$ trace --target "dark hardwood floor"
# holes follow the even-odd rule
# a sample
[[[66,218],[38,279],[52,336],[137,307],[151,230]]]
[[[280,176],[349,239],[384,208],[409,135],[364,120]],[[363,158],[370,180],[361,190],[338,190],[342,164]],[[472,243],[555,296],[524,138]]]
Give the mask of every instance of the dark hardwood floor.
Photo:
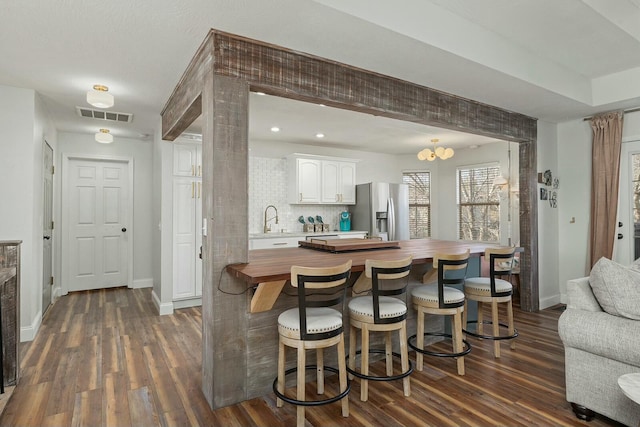
[[[214,411],[210,410],[201,392],[201,312],[199,308],[182,309],[169,316],[156,316],[149,289],[118,289],[73,293],[61,298],[50,308],[34,341],[21,345],[22,377],[0,418],[1,426],[265,426],[295,426],[296,410],[291,404],[277,409],[273,394]],[[401,381],[369,384],[369,402],[359,402],[359,381],[354,380],[350,398],[350,418],[341,418],[339,403],[306,409],[308,426],[618,426],[615,422],[599,416],[589,423],[577,420],[564,397],[564,364],[563,349],[557,333],[557,320],[561,312],[561,306],[536,313],[514,311],[519,334],[516,351],[510,351],[504,342],[501,360],[492,358],[491,343],[470,338],[474,350],[466,357],[466,376],[457,376],[454,361],[441,358],[425,357],[425,370],[411,375],[411,397],[403,398]],[[332,377],[327,380],[327,391],[337,387]],[[374,373],[384,370],[383,362],[375,362]]]

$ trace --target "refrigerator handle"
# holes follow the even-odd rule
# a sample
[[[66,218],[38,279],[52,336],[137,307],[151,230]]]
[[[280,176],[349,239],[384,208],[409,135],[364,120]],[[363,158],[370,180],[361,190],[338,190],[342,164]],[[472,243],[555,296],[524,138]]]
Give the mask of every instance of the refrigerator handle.
[[[391,241],[395,240],[396,236],[395,221],[395,210],[393,198],[389,198],[387,206],[388,214],[387,212],[388,218],[388,239]]]

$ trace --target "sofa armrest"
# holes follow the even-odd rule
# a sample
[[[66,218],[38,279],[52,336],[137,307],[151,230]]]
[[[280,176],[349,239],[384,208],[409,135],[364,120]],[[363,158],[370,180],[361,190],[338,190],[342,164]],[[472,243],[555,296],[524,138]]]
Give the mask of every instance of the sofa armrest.
[[[568,280],[567,285],[567,308],[572,309],[577,309],[594,312],[599,312],[603,311],[596,299],[589,283],[589,276],[576,279]]]

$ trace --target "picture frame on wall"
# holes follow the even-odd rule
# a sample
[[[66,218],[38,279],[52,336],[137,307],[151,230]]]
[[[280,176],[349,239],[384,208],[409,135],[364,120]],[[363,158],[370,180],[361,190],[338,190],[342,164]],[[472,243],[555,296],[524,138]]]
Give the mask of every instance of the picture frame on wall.
[[[540,188],[540,200],[548,200],[548,193],[546,188]]]

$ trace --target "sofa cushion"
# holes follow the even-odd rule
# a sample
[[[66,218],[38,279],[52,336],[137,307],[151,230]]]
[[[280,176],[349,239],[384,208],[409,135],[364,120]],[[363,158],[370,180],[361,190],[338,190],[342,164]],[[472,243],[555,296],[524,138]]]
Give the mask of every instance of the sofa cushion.
[[[560,317],[558,324],[558,333],[565,347],[574,348],[609,359],[614,360],[640,368],[640,354],[638,337],[640,337],[640,322],[617,316],[613,316],[605,312],[591,312],[575,309],[566,309]],[[592,369],[605,369],[605,365],[598,367]]]
[[[628,267],[636,271],[639,271],[640,273],[640,258],[637,259]]]
[[[640,320],[640,271],[635,270],[624,266],[609,259],[602,257],[596,263],[593,267],[590,274],[589,283],[598,302],[604,311],[610,314],[637,320]]]
[[[594,312],[603,312],[602,308],[596,299],[589,282],[589,277],[583,277],[581,278],[568,280],[566,289],[567,303],[567,309],[577,309]]]

